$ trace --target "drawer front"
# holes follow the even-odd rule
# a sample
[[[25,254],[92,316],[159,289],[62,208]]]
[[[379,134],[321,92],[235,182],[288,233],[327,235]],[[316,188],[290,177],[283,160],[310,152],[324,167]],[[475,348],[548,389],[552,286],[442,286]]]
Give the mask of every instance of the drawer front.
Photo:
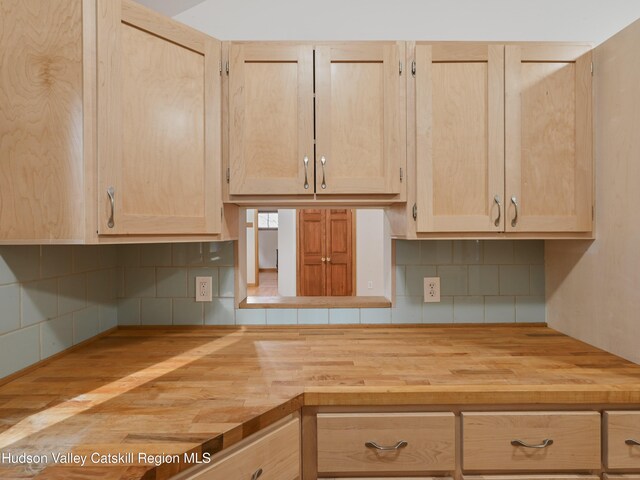
[[[611,412],[605,412],[605,422],[607,435],[606,446],[607,444],[606,467],[611,468],[640,469],[640,412]]]
[[[216,462],[203,471],[188,477],[192,480],[250,480],[256,471],[263,469],[259,480],[296,480],[300,478],[300,421],[296,418]]]
[[[340,414],[319,414],[317,418],[318,472],[322,474],[381,473],[413,473],[447,471],[455,470],[455,417],[451,412],[438,413]],[[407,442],[395,450],[381,450],[374,447],[373,442],[381,447],[394,447],[400,442]]]
[[[530,471],[543,470],[550,471],[582,470],[599,469],[601,465],[601,427],[600,414],[596,412],[471,412],[462,414],[463,442],[463,469],[469,471],[491,470]]]
[[[573,475],[555,474],[529,475],[517,474],[515,475],[464,475],[462,480],[600,480],[600,477],[595,475]]]

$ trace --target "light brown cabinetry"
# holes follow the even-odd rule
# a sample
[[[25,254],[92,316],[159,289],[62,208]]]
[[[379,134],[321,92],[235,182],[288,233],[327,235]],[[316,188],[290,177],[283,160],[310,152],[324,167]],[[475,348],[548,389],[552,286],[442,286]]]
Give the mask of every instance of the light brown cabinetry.
[[[405,173],[406,130],[405,123],[404,42],[316,44],[248,43],[231,43],[229,47],[228,102],[229,115],[228,178],[230,200],[241,202],[252,196],[268,196],[265,201],[300,199],[304,201],[332,198],[350,199],[359,194],[366,201],[375,201],[376,196],[396,197],[401,194]]]
[[[462,440],[463,456],[462,468],[466,471],[578,471],[599,469],[601,465],[601,442],[600,438],[601,418],[599,412],[462,412],[463,436]]]
[[[99,234],[219,234],[221,221],[220,185],[220,43],[214,39],[139,6],[127,0],[98,0],[97,32],[98,36],[98,162]]]
[[[632,469],[640,472],[640,412],[634,411],[609,411],[604,413],[605,435],[606,452],[605,457],[606,467],[610,469]]]
[[[247,439],[226,452],[222,452],[218,457],[213,457],[211,465],[204,465],[195,467],[174,478],[194,480],[246,480],[250,479],[271,480],[298,480],[300,476],[300,420],[296,414],[293,418],[288,418],[273,425]]]
[[[591,47],[568,45],[419,44],[415,46],[416,77],[415,83],[416,173],[416,231],[428,233],[440,232],[515,233],[578,233],[592,231],[593,183],[591,68]]]
[[[219,68],[220,42],[128,0],[82,0],[24,1],[2,0],[0,26],[4,32],[0,53],[0,150],[3,166],[0,176],[0,243],[80,243],[168,240],[174,237],[208,239],[221,238],[220,140],[221,93]]]
[[[406,413],[318,414],[317,421],[318,471],[321,476],[338,476],[342,475],[387,473],[392,474],[450,471],[455,470],[455,416],[451,413]]]

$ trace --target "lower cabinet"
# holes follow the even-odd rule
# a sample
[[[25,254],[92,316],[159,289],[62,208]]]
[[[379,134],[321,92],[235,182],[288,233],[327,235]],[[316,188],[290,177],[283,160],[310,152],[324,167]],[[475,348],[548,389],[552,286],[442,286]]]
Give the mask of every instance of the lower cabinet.
[[[227,452],[221,452],[220,457],[213,457],[212,464],[195,467],[174,478],[178,479],[201,480],[263,480],[298,480],[300,476],[300,423],[299,416],[295,415],[281,421],[250,437],[233,447]]]
[[[640,472],[640,412],[620,411],[606,411],[604,415],[606,438],[605,442],[606,448],[605,462],[608,469],[632,469]],[[640,473],[638,473],[634,478],[640,480]],[[609,480],[613,480],[612,476]]]
[[[318,414],[317,420],[318,474],[323,477],[334,477],[370,474],[411,474],[418,475],[425,472],[446,472],[455,470],[455,417],[453,413],[354,413]]]
[[[462,442],[463,456],[462,467],[464,471],[583,471],[599,469],[601,465],[601,415],[595,411],[584,411],[580,412],[462,412]]]

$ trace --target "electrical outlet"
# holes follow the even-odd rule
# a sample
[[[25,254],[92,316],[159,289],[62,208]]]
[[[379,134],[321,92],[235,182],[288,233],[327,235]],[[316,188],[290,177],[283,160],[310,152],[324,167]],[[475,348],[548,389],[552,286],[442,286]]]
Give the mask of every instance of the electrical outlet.
[[[367,288],[370,289],[374,288],[373,287],[373,281],[369,280],[367,284]]]
[[[440,302],[440,277],[424,277],[424,303],[436,303]]]
[[[196,302],[212,302],[212,277],[195,277],[195,298]]]

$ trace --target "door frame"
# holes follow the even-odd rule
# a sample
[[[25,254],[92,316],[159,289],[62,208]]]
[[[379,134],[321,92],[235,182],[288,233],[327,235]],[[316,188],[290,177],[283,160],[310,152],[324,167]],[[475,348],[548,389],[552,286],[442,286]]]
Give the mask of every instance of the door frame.
[[[357,214],[356,216],[357,209],[351,208],[351,221],[351,234],[352,250],[351,254],[352,276],[352,291],[350,296],[354,297],[357,296],[357,259],[356,252]],[[296,208],[296,289],[296,296],[301,297],[300,270],[301,245],[300,244],[300,214],[305,208]],[[324,208],[323,211],[331,210],[331,208]]]

